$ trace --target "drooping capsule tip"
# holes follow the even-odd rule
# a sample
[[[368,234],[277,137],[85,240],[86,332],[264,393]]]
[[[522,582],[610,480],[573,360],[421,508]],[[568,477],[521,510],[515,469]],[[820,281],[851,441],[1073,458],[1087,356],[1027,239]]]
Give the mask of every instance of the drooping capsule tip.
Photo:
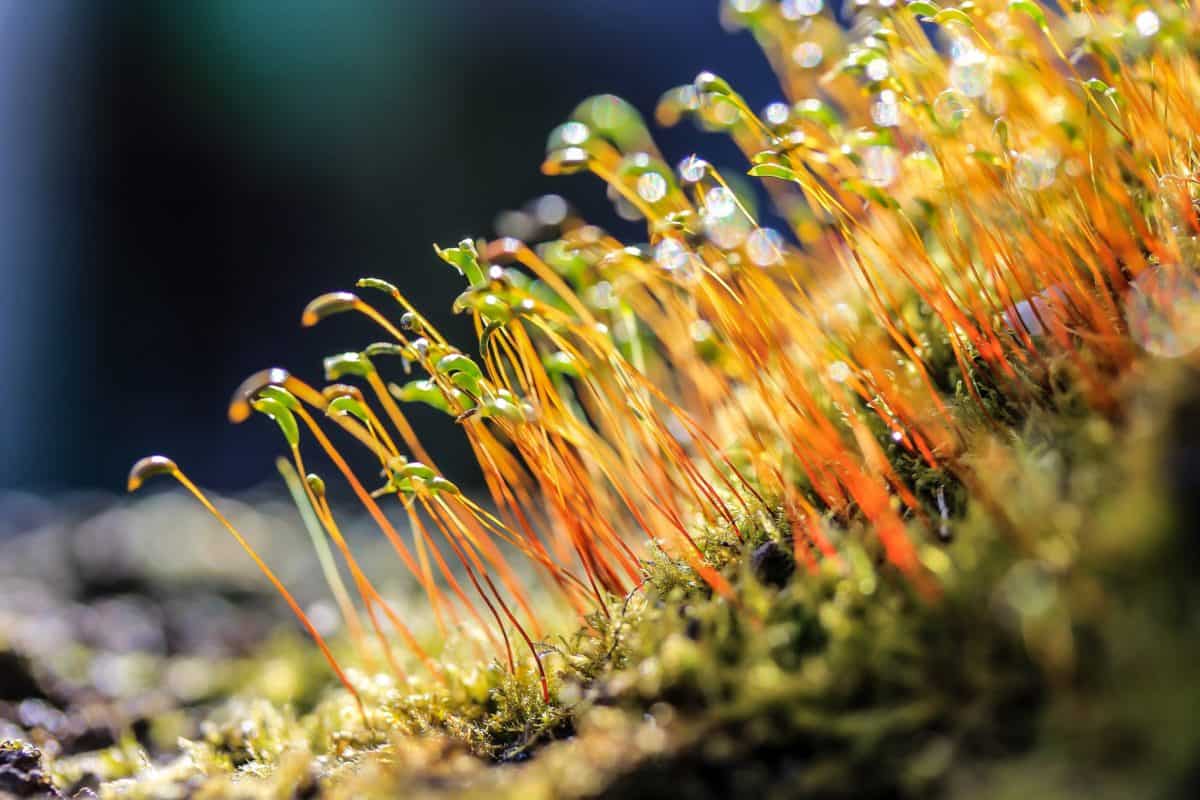
[[[283,385],[290,377],[290,373],[285,369],[274,367],[257,372],[246,378],[237,388],[234,392],[228,408],[228,418],[232,423],[237,424],[243,422],[250,417],[252,411],[250,400],[264,388],[271,385]]]
[[[302,314],[301,323],[303,327],[311,327],[324,318],[330,315],[352,310],[362,302],[354,293],[339,291],[324,294],[312,300],[305,308]]]
[[[141,488],[146,479],[163,474],[173,474],[179,471],[174,461],[162,455],[152,455],[141,459],[134,464],[130,471],[127,481],[127,492],[134,492]]]

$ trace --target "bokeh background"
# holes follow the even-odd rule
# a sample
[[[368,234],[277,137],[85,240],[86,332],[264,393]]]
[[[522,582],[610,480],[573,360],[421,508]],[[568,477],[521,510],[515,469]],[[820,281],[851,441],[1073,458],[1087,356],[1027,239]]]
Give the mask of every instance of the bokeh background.
[[[149,452],[166,452],[206,486],[225,492],[269,481],[280,442],[270,423],[230,426],[223,415],[230,392],[249,372],[277,364],[316,381],[322,356],[382,338],[367,324],[344,317],[301,331],[298,316],[308,299],[374,274],[397,284],[467,344],[468,328],[447,312],[461,279],[434,257],[430,245],[493,232],[496,214],[548,191],[561,192],[600,225],[618,225],[598,183],[585,176],[549,179],[538,173],[546,134],[588,94],[616,92],[649,115],[660,93],[709,68],[728,78],[758,107],[776,98],[779,90],[750,35],[722,30],[716,0],[132,0],[114,4],[77,0],[0,0],[0,489],[40,493],[96,489],[119,491],[130,462]],[[703,135],[689,125],[659,136],[669,160],[699,150],[716,163],[742,163],[721,137]],[[431,413],[416,418],[450,472],[468,469],[466,447],[454,429]]]

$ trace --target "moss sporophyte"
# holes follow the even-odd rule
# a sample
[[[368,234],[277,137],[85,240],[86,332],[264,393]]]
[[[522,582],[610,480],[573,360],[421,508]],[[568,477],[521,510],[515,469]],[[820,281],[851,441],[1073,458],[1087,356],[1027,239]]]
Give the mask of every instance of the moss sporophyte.
[[[280,468],[310,532],[344,623],[356,669],[347,670],[254,548],[170,459],[154,455],[133,467],[130,490],[157,473],[175,477],[239,540],[317,643],[361,715],[360,744],[387,742],[390,730],[436,730],[500,758],[572,731],[576,705],[635,693],[662,717],[692,702],[728,715],[684,736],[684,751],[731,720],[776,719],[811,735],[810,756],[818,764],[851,738],[872,753],[894,738],[937,727],[955,701],[981,703],[980,715],[1029,701],[1042,677],[1073,664],[1072,623],[1035,614],[1023,637],[971,629],[969,608],[986,607],[1000,577],[992,559],[1028,565],[1013,580],[1048,586],[1082,556],[1068,499],[1039,527],[1022,506],[1023,478],[1048,474],[1030,451],[1121,429],[1136,416],[1127,386],[1174,356],[1181,370],[1200,344],[1196,131],[1200,129],[1200,18],[1188,3],[909,2],[858,2],[841,25],[817,2],[728,0],[723,18],[755,36],[778,75],[784,98],[757,114],[728,82],[708,72],[664,95],[654,114],[662,126],[687,118],[733,139],[749,166],[721,169],[692,154],[672,169],[637,110],[613,95],[588,98],[549,136],[544,173],[590,172],[605,183],[621,217],[645,221],[647,243],[626,244],[562,206],[538,241],[467,239],[434,252],[466,281],[452,308],[472,319],[478,343],[457,348],[391,282],[365,277],[357,289],[318,296],[301,314],[306,328],[339,314],[363,314],[387,339],[326,360],[323,389],[277,366],[251,376],[234,392],[228,418],[271,417],[287,443]],[[303,452],[320,451],[356,497],[425,596],[427,608],[397,607],[365,577]],[[444,476],[403,410],[411,402],[429,405],[457,421],[483,471],[488,501],[472,498]],[[755,696],[739,695],[707,660],[749,668]],[[356,473],[339,449],[349,443],[378,461],[380,479]],[[904,694],[945,667],[956,684],[925,696]],[[440,641],[467,627],[469,655],[441,653]],[[413,634],[412,618],[432,613],[437,639]],[[814,691],[834,698],[818,711],[804,701]],[[872,702],[908,697],[869,717]],[[931,775],[940,753],[922,751]],[[928,661],[905,649],[930,647]]]

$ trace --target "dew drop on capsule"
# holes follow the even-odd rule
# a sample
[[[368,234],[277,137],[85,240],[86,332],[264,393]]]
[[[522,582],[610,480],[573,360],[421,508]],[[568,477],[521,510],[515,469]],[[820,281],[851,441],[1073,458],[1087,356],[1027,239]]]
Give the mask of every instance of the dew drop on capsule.
[[[875,58],[867,64],[865,71],[867,78],[872,81],[880,81],[884,80],[889,76],[891,71],[888,62],[882,58]]]
[[[784,0],[780,5],[780,11],[783,17],[790,20],[797,20],[803,17],[813,16],[819,13],[823,7],[823,0]]]
[[[655,247],[654,256],[656,263],[676,280],[681,283],[687,285],[693,284],[699,279],[702,267],[699,257],[690,251],[676,239],[665,238]]]
[[[782,248],[783,244],[782,236],[772,228],[757,228],[747,237],[745,247],[747,255],[752,263],[758,266],[763,267],[775,265],[782,260],[783,252]]]
[[[584,124],[577,121],[570,121],[560,125],[554,129],[550,135],[547,148],[552,150],[581,145],[590,137],[590,129]]]
[[[1058,161],[1057,156],[1050,151],[1042,150],[1032,150],[1019,154],[1016,158],[1014,165],[1014,173],[1017,184],[1023,189],[1031,191],[1041,191],[1052,185],[1055,179]]]
[[[664,238],[654,247],[654,261],[662,268],[669,271],[673,271],[680,266],[689,254],[687,250],[678,240],[671,238]]]
[[[718,247],[724,250],[731,250],[741,246],[750,231],[751,223],[745,216],[732,214],[724,215],[717,215],[710,213],[706,213],[703,218],[705,233],[709,239]]]
[[[881,127],[893,127],[898,125],[899,119],[899,107],[895,92],[891,90],[883,90],[871,104],[871,116],[875,124]]]
[[[954,58],[949,73],[950,81],[953,87],[968,97],[977,98],[983,96],[988,88],[990,68],[987,55],[971,47],[963,47]]]
[[[878,145],[867,147],[863,157],[863,174],[866,181],[877,187],[885,187],[891,184],[896,180],[899,170],[899,160],[894,148]]]
[[[734,10],[740,13],[744,13],[748,14],[757,11],[762,5],[762,0],[731,0],[731,5]]]
[[[935,119],[939,125],[948,130],[957,130],[970,114],[970,107],[966,98],[963,94],[955,89],[947,89],[939,94],[934,100],[932,108]]]
[[[762,115],[766,122],[775,126],[782,125],[787,122],[790,114],[790,108],[787,103],[779,102],[773,102],[764,109]]]
[[[1159,357],[1175,358],[1185,356],[1200,348],[1200,277],[1195,270],[1180,265],[1168,264],[1147,269],[1136,278],[1124,298],[1125,317],[1131,336],[1135,342],[1148,352]]]
[[[1134,24],[1139,34],[1144,37],[1150,37],[1155,35],[1160,29],[1160,21],[1158,16],[1154,11],[1147,9],[1139,13],[1135,18]]]
[[[627,221],[635,222],[644,219],[641,211],[629,200],[624,196],[620,195],[615,198],[614,203],[615,210],[618,216]]]
[[[706,194],[704,200],[704,209],[707,215],[718,217],[724,217],[732,215],[736,209],[735,199],[731,191],[723,186],[711,188]]]
[[[709,167],[708,162],[694,155],[692,155],[683,159],[678,166],[678,173],[682,181],[686,183],[696,183],[703,179],[707,172]]]
[[[649,203],[656,203],[664,198],[668,189],[667,181],[661,174],[652,171],[642,174],[637,180],[637,193],[641,199]]]
[[[829,365],[827,372],[828,377],[835,382],[842,383],[846,381],[850,376],[850,368],[844,361],[836,361]]]
[[[566,218],[569,208],[564,198],[556,194],[547,194],[537,199],[534,204],[534,215],[540,224],[547,227],[558,225]]]
[[[802,68],[807,69],[811,69],[819,66],[823,59],[824,55],[822,47],[818,44],[814,42],[801,42],[794,47],[791,53],[793,62]]]

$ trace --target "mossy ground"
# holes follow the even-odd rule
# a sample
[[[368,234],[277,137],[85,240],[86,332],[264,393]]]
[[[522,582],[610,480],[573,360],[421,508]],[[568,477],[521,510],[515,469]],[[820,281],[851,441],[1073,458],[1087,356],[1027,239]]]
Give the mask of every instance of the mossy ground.
[[[658,553],[645,562],[645,582],[574,632],[547,638],[541,646],[553,693],[547,705],[529,665],[515,674],[446,652],[447,683],[358,675],[371,711],[371,728],[364,728],[344,691],[330,688],[310,647],[287,634],[248,657],[210,701],[187,709],[159,709],[102,750],[46,756],[44,768],[61,791],[92,785],[103,797],[637,797],[1076,797],[1187,796],[1200,764],[1200,683],[1191,667],[1200,662],[1200,591],[1196,584],[1194,475],[1185,467],[1195,450],[1196,375],[1185,366],[1150,364],[1124,386],[1127,412],[1119,420],[1082,411],[1067,398],[1028,410],[1008,428],[981,431],[969,451],[984,504],[957,490],[944,541],[925,532],[920,557],[939,587],[931,594],[888,567],[857,530],[828,528],[841,554],[815,574],[793,564],[787,529],[776,509],[764,508],[739,519],[739,531],[709,529],[702,546],[737,587],[736,602],[715,596],[689,568]],[[938,476],[911,474],[910,482],[938,481]],[[193,731],[174,743],[171,731]]]

